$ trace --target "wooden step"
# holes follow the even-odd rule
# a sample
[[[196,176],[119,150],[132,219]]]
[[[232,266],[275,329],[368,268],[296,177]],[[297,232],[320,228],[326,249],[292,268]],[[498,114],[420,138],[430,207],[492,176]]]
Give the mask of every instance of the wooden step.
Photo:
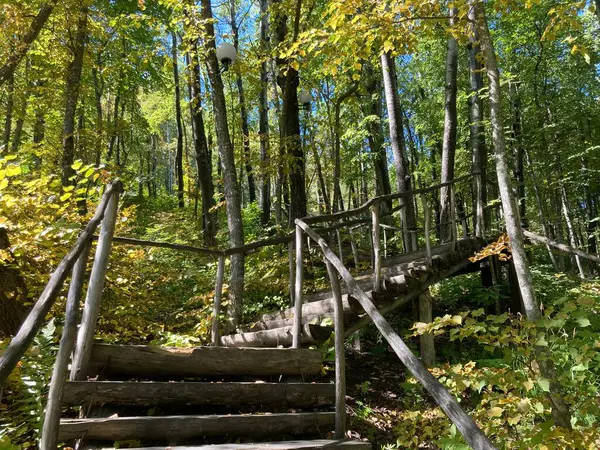
[[[266,383],[244,382],[211,383],[195,382],[134,382],[112,381],[91,381],[89,382],[67,382],[64,387],[63,406],[75,406],[85,404],[90,401],[94,405],[110,404],[115,405],[154,406],[179,405],[264,405],[290,407],[324,406],[334,404],[335,385],[328,383]]]
[[[214,347],[179,348],[144,346],[95,344],[92,350],[90,376],[115,374],[144,377],[165,377],[169,376],[192,377],[216,375],[228,376],[311,375],[320,373],[322,362],[321,354],[318,350],[279,348],[236,348]]]
[[[221,345],[228,347],[276,347],[280,345],[287,346],[291,346],[293,339],[293,326],[282,327],[252,332],[242,333],[221,337]],[[309,345],[321,343],[328,339],[333,331],[333,327],[308,324],[303,324],[302,329],[300,343],[304,345]]]
[[[326,435],[334,426],[335,412],[317,412],[315,413],[293,413],[271,414],[184,416],[115,417],[111,418],[76,419],[61,419],[59,431],[59,441],[82,438],[90,440],[103,440],[111,441],[137,439],[153,440],[173,444],[210,436],[256,437],[307,434],[315,434]]]
[[[348,440],[335,440],[319,439],[317,440],[307,440],[285,441],[262,443],[254,443],[234,444],[236,443],[193,446],[180,446],[135,448],[130,450],[317,450],[326,449],[349,450],[371,450],[372,446],[367,442]],[[105,448],[104,450],[117,450],[110,448]]]

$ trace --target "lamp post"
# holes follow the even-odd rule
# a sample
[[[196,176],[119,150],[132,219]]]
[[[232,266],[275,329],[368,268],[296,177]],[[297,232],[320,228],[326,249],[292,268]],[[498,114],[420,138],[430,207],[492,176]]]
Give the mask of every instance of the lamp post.
[[[237,53],[235,46],[227,42],[223,42],[216,47],[216,54],[217,58],[222,65],[222,69],[221,72],[224,72],[228,70],[230,65],[234,63],[236,59]]]

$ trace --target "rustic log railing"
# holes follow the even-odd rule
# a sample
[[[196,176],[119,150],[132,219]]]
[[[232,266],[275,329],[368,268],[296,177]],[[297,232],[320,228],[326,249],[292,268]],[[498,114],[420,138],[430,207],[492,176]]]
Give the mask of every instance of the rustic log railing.
[[[402,362],[414,377],[421,383],[456,426],[468,443],[476,450],[493,450],[494,446],[473,420],[462,408],[454,396],[448,392],[440,382],[431,374],[420,360],[414,355],[372,302],[367,295],[358,285],[350,273],[339,258],[332,252],[325,240],[318,234],[304,221],[296,218],[296,226],[300,233],[304,232],[320,246],[325,260],[331,284],[334,301],[336,322],[334,326],[335,338],[336,368],[336,436],[341,438],[345,433],[345,413],[344,394],[342,390],[345,386],[344,347],[344,339],[343,322],[340,311],[342,307],[338,276],[339,274],[349,290],[355,297]]]
[[[69,358],[74,349],[70,379],[79,380],[85,377],[97,323],[105,277],[111,248],[114,243],[130,245],[156,247],[194,253],[218,259],[211,332],[211,344],[221,345],[219,320],[226,259],[236,254],[252,254],[267,246],[288,245],[290,268],[290,299],[295,310],[292,337],[292,348],[298,348],[301,342],[304,265],[304,233],[317,242],[323,251],[324,240],[315,238],[316,230],[325,235],[335,232],[341,259],[342,245],[341,229],[348,229],[355,266],[359,264],[358,243],[354,230],[367,226],[370,230],[369,237],[374,275],[374,291],[382,288],[381,230],[383,230],[383,246],[384,258],[388,255],[388,233],[401,232],[402,247],[417,250],[420,232],[424,240],[427,263],[431,266],[433,255],[431,201],[441,188],[449,185],[451,206],[449,221],[444,223],[435,222],[437,227],[450,226],[452,249],[456,245],[459,221],[463,229],[463,236],[467,236],[468,220],[473,219],[473,230],[480,231],[475,224],[483,223],[482,215],[485,208],[479,208],[457,220],[456,215],[455,190],[458,183],[467,182],[467,187],[480,176],[475,173],[449,182],[411,191],[374,197],[358,208],[336,213],[304,218],[297,223],[294,232],[224,250],[114,236],[119,196],[124,187],[118,179],[108,185],[92,218],[80,235],[73,247],[54,272],[36,304],[5,352],[0,359],[0,390],[9,375],[32,342],[57,298],[68,276],[72,274],[67,298],[65,323],[52,378],[42,433],[41,450],[56,449],[62,391],[68,368]],[[355,331],[374,317],[369,313],[350,329],[344,331],[342,298],[338,278],[340,259],[332,260],[326,252],[325,260],[333,294],[336,356],[336,435],[341,438],[345,433],[345,386],[343,352],[344,337]],[[77,333],[77,317],[91,244],[94,239],[98,240],[79,331]],[[403,205],[408,201],[414,202],[416,212],[418,198],[421,203],[423,229],[409,229]],[[400,227],[381,222],[398,212],[401,217]],[[399,206],[388,207],[393,200],[400,200]],[[355,291],[361,304],[365,294]],[[308,224],[320,226],[307,232]],[[356,288],[343,277],[352,292]],[[93,234],[101,224],[99,236]],[[397,302],[385,308],[397,307]],[[411,297],[412,293],[404,297],[403,301]]]

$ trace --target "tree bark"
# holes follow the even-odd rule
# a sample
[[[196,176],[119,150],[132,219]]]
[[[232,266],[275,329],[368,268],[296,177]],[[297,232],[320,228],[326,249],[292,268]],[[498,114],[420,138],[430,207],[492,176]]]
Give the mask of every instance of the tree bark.
[[[406,146],[404,138],[402,117],[398,95],[395,63],[389,51],[381,54],[381,61],[383,76],[383,83],[385,92],[391,143],[394,156],[394,163],[396,174],[396,180],[397,188],[399,193],[406,192],[411,190],[411,179],[406,152]],[[416,221],[414,207],[414,202],[411,195],[407,195],[401,202],[404,225],[405,229],[413,231],[416,227]],[[407,236],[405,240],[405,251],[417,250],[413,245],[411,236]]]
[[[27,53],[31,44],[35,41],[51,14],[58,0],[53,0],[43,4],[38,13],[31,23],[29,28],[23,37],[22,41],[17,44],[14,52],[10,55],[8,59],[2,67],[0,67],[0,87],[11,78],[19,64]]]
[[[441,183],[446,183],[454,180],[457,127],[457,77],[458,55],[458,44],[454,36],[450,35],[447,42],[446,74],[445,83],[445,105],[444,128],[441,165]],[[442,187],[440,191],[441,221],[442,225],[441,230],[441,234],[442,240],[446,242],[451,240],[453,231],[451,225],[449,224],[451,216],[457,213],[451,210],[450,199],[450,186]],[[457,8],[450,8],[449,15],[451,16],[450,23],[451,28],[455,23],[455,17],[458,13]]]
[[[521,108],[521,101],[516,83],[510,82],[510,88],[512,111],[512,130],[514,162],[514,175],[516,182],[516,194],[517,198],[519,215],[522,228],[528,228],[528,222],[526,216],[526,197],[524,171],[524,155],[522,133]]]
[[[81,82],[81,76],[83,67],[84,53],[87,37],[87,27],[89,7],[87,0],[80,1],[78,14],[76,34],[72,46],[73,58],[70,64],[65,89],[66,94],[64,119],[63,124],[63,144],[62,167],[62,183],[64,186],[75,183],[71,179],[75,172],[71,167],[74,161],[75,154],[75,142],[74,138],[75,126],[75,118]]]
[[[175,91],[175,104],[176,114],[177,136],[176,165],[178,206],[181,210],[185,206],[184,201],[184,186],[183,163],[183,132],[181,106],[180,94],[179,71],[177,46],[178,45],[176,32],[171,32],[172,42],[172,54],[173,72]]]
[[[500,78],[496,60],[496,55],[489,31],[485,11],[484,3],[477,0],[470,0],[474,9],[475,21],[485,62],[489,82],[490,112],[498,183],[507,232],[510,238],[512,255],[514,262],[526,316],[529,321],[537,321],[541,316],[540,306],[535,294],[531,273],[524,245],[523,231],[519,222],[517,208],[514,202],[506,154],[501,98]],[[560,387],[556,381],[553,365],[547,354],[547,349],[540,347],[536,347],[541,375],[550,380],[550,391],[549,396],[552,407],[552,414],[555,424],[570,429],[571,425],[571,417],[568,406],[559,393]]]
[[[244,245],[244,236],[239,193],[235,165],[234,152],[230,137],[225,99],[222,80],[219,70],[219,63],[216,56],[215,35],[212,11],[211,0],[201,0],[203,17],[205,21],[205,29],[206,37],[205,44],[208,72],[212,89],[213,106],[215,115],[215,125],[224,180],[224,187],[231,248]],[[236,327],[241,322],[244,282],[244,254],[238,254],[231,257],[229,294],[233,323]]]
[[[102,54],[100,50],[96,57],[96,66],[92,68],[92,75],[94,87],[96,114],[96,130],[95,161],[96,166],[100,166],[102,153],[104,129],[103,116],[102,99],[104,91],[104,81],[99,75],[98,70],[102,65]]]
[[[261,224],[265,225],[269,222],[271,215],[271,194],[270,151],[269,130],[268,107],[268,72],[266,54],[261,62],[260,77],[259,110],[259,128],[260,150],[260,158],[262,170],[261,197]],[[266,53],[269,49],[269,41],[268,35],[269,31],[268,0],[260,0],[260,11],[261,15],[260,30],[260,37],[261,49]]]

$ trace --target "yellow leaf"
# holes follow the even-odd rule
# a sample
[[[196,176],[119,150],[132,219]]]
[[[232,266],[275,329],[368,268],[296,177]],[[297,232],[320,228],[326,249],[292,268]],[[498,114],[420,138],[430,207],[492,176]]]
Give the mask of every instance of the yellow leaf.
[[[491,407],[487,412],[488,417],[501,417],[502,414],[504,410],[502,409],[504,408],[496,407]]]

